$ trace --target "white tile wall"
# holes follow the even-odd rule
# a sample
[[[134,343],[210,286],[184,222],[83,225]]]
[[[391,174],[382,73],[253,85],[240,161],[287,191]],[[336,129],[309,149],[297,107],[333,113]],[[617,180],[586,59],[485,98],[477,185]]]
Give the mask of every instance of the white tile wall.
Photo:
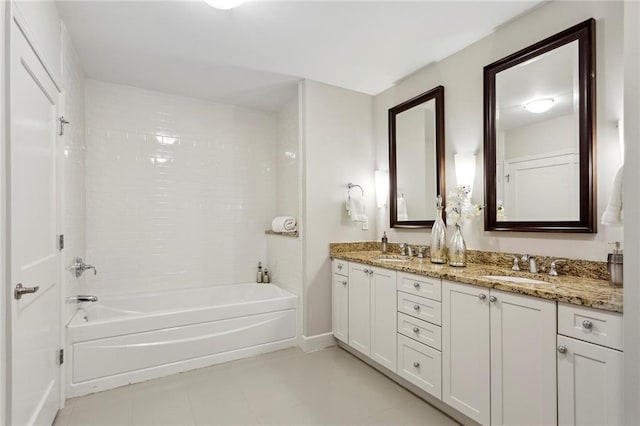
[[[75,278],[66,268],[73,263],[73,259],[78,256],[85,258],[85,110],[84,73],[67,32],[63,30],[62,47],[64,98],[64,116],[70,123],[65,129],[65,135],[60,138],[62,146],[62,232],[65,236],[65,247],[62,253],[62,264],[65,269],[62,273],[62,291],[64,300],[70,296],[85,293],[85,277]],[[77,308],[76,304],[65,304],[63,306],[63,324],[67,323]]]
[[[87,277],[88,290],[95,294],[114,294],[255,281],[256,262],[266,260],[266,238],[264,233],[276,211],[276,119],[275,114],[94,81],[87,81],[87,151],[86,158],[87,200],[87,260],[98,267],[99,275]]]
[[[299,107],[299,102],[297,96],[283,108],[277,115],[277,131],[278,135],[277,154],[277,214],[282,215],[293,216],[300,220],[300,164],[299,115],[298,111]]]

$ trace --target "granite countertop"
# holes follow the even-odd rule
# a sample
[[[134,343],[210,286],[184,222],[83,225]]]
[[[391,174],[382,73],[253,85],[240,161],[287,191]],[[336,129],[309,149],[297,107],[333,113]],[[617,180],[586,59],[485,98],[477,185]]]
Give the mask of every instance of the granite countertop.
[[[534,274],[524,271],[517,272],[505,267],[489,264],[468,263],[466,267],[456,267],[434,264],[428,259],[409,258],[407,262],[398,263],[378,261],[382,257],[407,259],[396,254],[382,252],[378,250],[359,250],[353,251],[331,250],[331,258],[361,263],[393,270],[401,271],[450,280],[458,282],[546,299],[603,310],[623,313],[623,291],[621,287],[611,286],[607,280],[567,275],[562,275],[554,277],[544,273]],[[521,277],[545,281],[547,284],[527,284],[504,281],[498,281],[482,277],[486,275],[495,275]]]

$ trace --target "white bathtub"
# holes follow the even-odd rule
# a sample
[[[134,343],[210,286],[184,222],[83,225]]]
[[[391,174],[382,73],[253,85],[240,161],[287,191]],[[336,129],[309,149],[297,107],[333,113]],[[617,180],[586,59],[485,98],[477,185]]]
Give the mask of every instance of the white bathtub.
[[[70,368],[68,381],[67,396],[73,397],[179,372],[292,346],[296,345],[296,317],[297,297],[273,284],[255,284],[251,283],[112,297],[101,297],[98,303],[88,304],[76,313],[67,327]]]

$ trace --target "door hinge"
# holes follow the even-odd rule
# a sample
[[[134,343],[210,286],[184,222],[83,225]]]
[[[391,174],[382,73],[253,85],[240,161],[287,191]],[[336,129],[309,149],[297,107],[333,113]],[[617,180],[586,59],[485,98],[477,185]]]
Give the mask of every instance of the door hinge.
[[[64,236],[62,233],[58,238],[58,248],[60,251],[64,249]]]
[[[59,135],[62,136],[64,135],[64,127],[66,124],[70,124],[70,122],[65,119],[62,115],[59,119],[60,124]]]
[[[59,365],[62,365],[64,362],[64,349],[59,349],[58,356],[58,361]]]

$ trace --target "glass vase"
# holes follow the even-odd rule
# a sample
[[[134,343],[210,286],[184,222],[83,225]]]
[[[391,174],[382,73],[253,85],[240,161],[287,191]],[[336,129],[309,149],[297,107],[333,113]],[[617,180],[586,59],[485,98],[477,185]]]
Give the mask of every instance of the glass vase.
[[[455,224],[455,230],[451,238],[449,246],[449,266],[462,267],[466,266],[466,244],[464,239],[462,235],[460,225]]]
[[[436,199],[436,206],[437,212],[435,221],[431,231],[430,252],[430,262],[438,264],[445,264],[447,261],[446,234],[446,226],[442,217],[442,197],[438,196]]]

